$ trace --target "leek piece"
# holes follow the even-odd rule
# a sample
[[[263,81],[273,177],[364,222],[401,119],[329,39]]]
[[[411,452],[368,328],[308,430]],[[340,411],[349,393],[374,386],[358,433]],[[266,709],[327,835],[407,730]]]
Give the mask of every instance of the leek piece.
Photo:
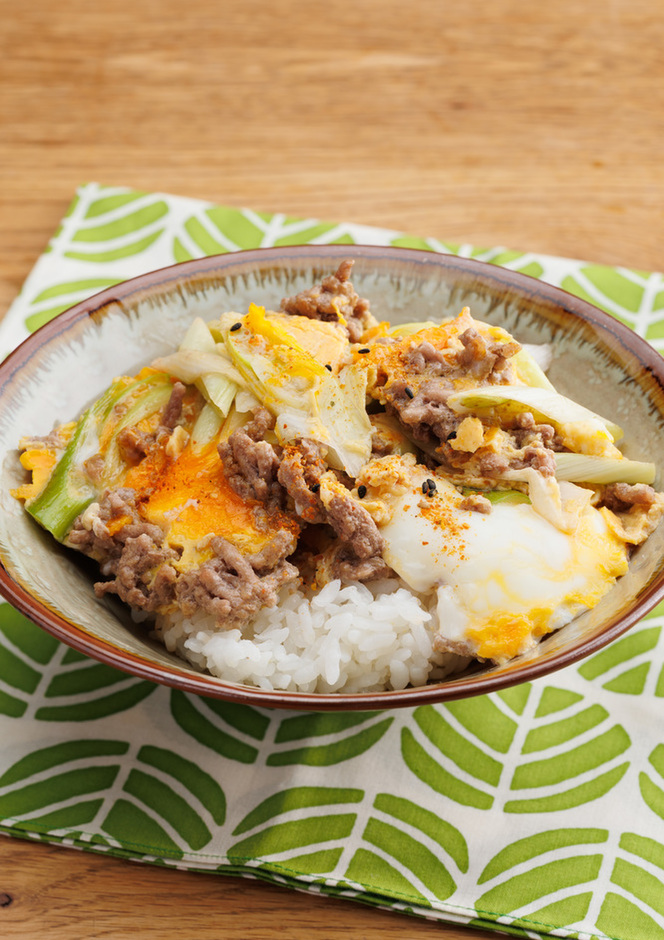
[[[123,428],[135,425],[146,417],[165,406],[172,392],[172,383],[167,375],[155,373],[126,385],[126,380],[116,380],[110,387],[80,418],[75,430],[45,487],[35,499],[26,505],[26,511],[59,541],[63,541],[77,516],[98,497],[103,488],[116,480],[126,470],[117,445],[117,435]],[[100,440],[115,408],[130,402],[119,421],[115,424],[107,446],[101,485],[95,485],[85,471],[85,461],[100,452]]]
[[[239,409],[237,398],[223,422],[220,431],[219,437],[220,441],[226,441],[231,435],[235,431],[246,426],[252,415],[246,411]]]
[[[123,397],[127,388],[125,384],[117,381],[80,417],[75,430],[44,488],[38,496],[25,507],[35,520],[59,541],[63,541],[77,516],[99,495],[96,489],[85,472],[83,465],[84,461],[99,451],[98,426],[108,415],[112,407]]]
[[[116,483],[126,470],[126,465],[121,456],[117,440],[120,431],[130,427],[134,427],[157,411],[161,412],[168,402],[173,390],[173,386],[168,376],[160,374],[151,381],[147,380],[134,389],[136,399],[113,428],[113,432],[107,445],[104,457],[104,467],[102,475],[103,485],[109,487]]]
[[[479,414],[532,412],[537,419],[551,423],[559,430],[565,443],[571,450],[617,456],[619,452],[612,444],[623,436],[622,430],[616,425],[579,404],[547,388],[523,386],[507,385],[475,388],[453,393],[446,401],[452,410],[460,414],[469,413]]]
[[[516,367],[518,378],[529,387],[540,387],[555,391],[554,387],[539,364],[527,348],[522,347],[512,358],[512,361]]]
[[[238,383],[242,383],[242,377],[225,356],[215,352],[207,352],[199,350],[188,350],[184,349],[157,359],[152,363],[153,367],[173,376],[186,384],[194,384],[208,375],[221,376]]]
[[[344,470],[355,478],[371,455],[371,425],[365,409],[366,391],[366,375],[363,369],[347,366],[336,376],[299,344],[280,323],[267,319],[264,309],[252,304],[244,322],[245,330],[226,333],[226,343],[233,362],[241,372],[250,390],[276,417],[276,432],[282,444],[302,437],[314,440],[327,447],[327,460],[331,467]],[[258,346],[252,336],[263,339],[263,346]]]
[[[225,420],[219,413],[218,409],[210,403],[206,402],[198,416],[191,431],[191,443],[192,449],[198,451],[213,441],[218,437]]]
[[[227,415],[241,381],[241,376],[231,365],[224,347],[218,346],[208,325],[199,317],[194,319],[180,344],[178,352],[157,361],[157,367],[162,368],[188,384],[195,384],[206,400],[214,406],[222,417]]]
[[[572,482],[583,482],[597,484],[607,484],[615,482],[622,482],[630,484],[651,484],[655,481],[656,468],[654,463],[634,461],[625,458],[619,459],[606,457],[565,453],[555,453],[557,479]]]
[[[531,503],[528,495],[516,489],[498,490],[482,490],[473,488],[463,487],[461,491],[463,495],[482,495],[493,504],[512,504]]]

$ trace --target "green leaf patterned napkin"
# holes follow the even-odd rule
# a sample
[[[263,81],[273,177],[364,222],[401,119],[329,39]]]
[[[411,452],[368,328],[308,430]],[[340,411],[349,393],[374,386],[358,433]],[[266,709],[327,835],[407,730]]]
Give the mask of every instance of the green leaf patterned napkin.
[[[449,922],[492,928],[517,935],[650,940],[664,937],[664,726],[664,606],[621,639],[583,663],[539,680],[485,697],[388,713],[306,714],[252,708],[205,699],[151,684],[99,664],[63,646],[4,603],[0,608],[0,831],[177,868],[244,875]],[[189,258],[238,249],[303,242],[397,244],[468,255],[534,275],[583,296],[622,320],[660,349],[664,348],[664,280],[660,274],[603,267],[572,260],[407,237],[393,231],[221,207],[189,199],[91,184],[83,186],[2,324],[0,352],[6,352],[42,323],[87,295],[139,273]]]

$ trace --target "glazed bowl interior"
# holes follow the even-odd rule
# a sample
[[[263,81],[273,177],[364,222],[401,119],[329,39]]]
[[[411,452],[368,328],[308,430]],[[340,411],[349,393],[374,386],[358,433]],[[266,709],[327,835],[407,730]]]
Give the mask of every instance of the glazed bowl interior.
[[[0,366],[0,562],[0,589],[8,600],[60,640],[101,661],[140,676],[197,693],[263,706],[315,710],[392,708],[435,702],[493,691],[552,672],[593,653],[637,622],[664,594],[664,525],[635,552],[628,572],[595,608],[543,640],[535,650],[502,666],[482,664],[444,682],[413,689],[375,693],[322,695],[262,690],[232,684],[199,672],[149,638],[147,626],[134,623],[123,605],[95,598],[92,588],[95,573],[81,557],[60,547],[35,524],[9,492],[25,479],[16,448],[21,436],[43,434],[80,413],[118,374],[130,374],[176,346],[194,317],[212,318],[229,309],[243,314],[251,301],[276,309],[281,298],[310,286],[348,257],[355,258],[353,282],[360,295],[369,298],[374,316],[397,323],[454,316],[468,305],[474,317],[502,326],[524,343],[550,343],[555,353],[549,374],[558,390],[626,428],[625,456],[657,463],[656,489],[664,489],[664,370],[662,358],[628,328],[579,299],[531,278],[475,261],[405,249],[335,246],[303,246],[252,251],[188,262],[125,282],[77,305],[39,330]]]

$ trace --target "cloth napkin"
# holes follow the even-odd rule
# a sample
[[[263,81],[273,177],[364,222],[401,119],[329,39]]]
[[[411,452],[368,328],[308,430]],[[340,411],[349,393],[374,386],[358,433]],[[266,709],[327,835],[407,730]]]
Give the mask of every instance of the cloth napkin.
[[[664,605],[658,608],[625,636],[581,664],[503,692],[442,705],[385,712],[311,714],[244,707],[182,693],[117,672],[63,646],[4,603],[0,615],[0,831],[15,837],[36,839],[183,869],[244,875],[452,923],[496,929],[517,935],[648,940],[664,937],[664,723]],[[585,297],[622,320],[661,349],[664,344],[664,281],[661,275],[497,248],[486,249],[406,236],[394,231],[223,207],[173,196],[91,184],[83,186],[0,327],[0,352],[6,352],[31,331],[85,296],[145,271],[206,254],[290,243],[366,243],[400,245],[470,256],[531,274]]]

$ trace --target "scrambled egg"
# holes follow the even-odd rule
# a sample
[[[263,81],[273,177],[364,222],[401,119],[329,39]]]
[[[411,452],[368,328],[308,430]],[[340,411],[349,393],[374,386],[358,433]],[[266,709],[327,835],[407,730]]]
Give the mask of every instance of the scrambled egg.
[[[464,508],[464,496],[444,478],[429,473],[410,456],[377,459],[367,466],[358,481],[368,489],[362,504],[374,517],[385,540],[384,559],[413,590],[420,592],[437,591],[441,647],[501,663],[531,648],[541,636],[563,625],[584,609],[593,607],[627,569],[627,547],[607,523],[604,515],[586,502],[574,531],[565,533],[538,514],[529,502],[494,502],[488,515]]]

